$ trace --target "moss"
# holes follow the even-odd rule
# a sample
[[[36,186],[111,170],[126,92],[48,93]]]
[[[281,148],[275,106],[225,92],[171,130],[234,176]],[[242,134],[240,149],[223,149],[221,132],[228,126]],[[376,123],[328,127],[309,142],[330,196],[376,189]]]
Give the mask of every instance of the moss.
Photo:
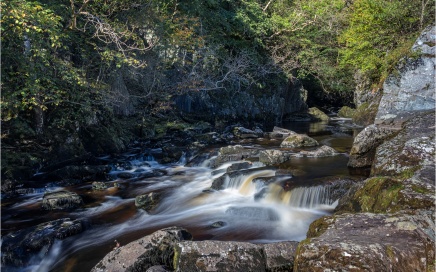
[[[366,212],[384,213],[385,212],[394,212],[400,210],[401,208],[399,204],[399,192],[405,187],[400,181],[393,179],[389,177],[374,177],[366,181],[363,187],[358,190],[355,194],[353,198],[360,205],[361,211]]]
[[[180,259],[181,253],[181,247],[180,247],[177,245],[175,245],[173,249],[174,251],[172,267],[175,270],[173,271],[177,271],[178,269],[179,257]]]
[[[411,187],[413,191],[418,193],[425,194],[431,194],[435,193],[433,191],[426,188],[425,187],[414,184]]]
[[[331,224],[335,221],[334,217],[324,216],[312,222],[307,233],[307,237],[310,238],[318,237],[319,236],[326,231]]]

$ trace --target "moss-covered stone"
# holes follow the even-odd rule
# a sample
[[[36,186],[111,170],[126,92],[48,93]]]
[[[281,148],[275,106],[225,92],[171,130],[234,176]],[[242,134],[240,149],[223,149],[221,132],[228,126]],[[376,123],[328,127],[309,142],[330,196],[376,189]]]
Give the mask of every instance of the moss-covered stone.
[[[306,135],[302,134],[293,134],[284,139],[280,146],[282,147],[289,148],[308,147],[317,146],[318,142],[312,138]]]
[[[330,118],[323,112],[317,108],[315,107],[313,107],[308,109],[308,112],[313,120],[318,121],[328,121]]]
[[[319,236],[326,231],[330,224],[331,225],[335,221],[334,217],[329,216],[325,216],[316,220],[310,224],[309,229],[307,233],[307,237],[310,238],[318,237]]]
[[[337,116],[344,118],[353,118],[356,111],[356,110],[351,108],[347,106],[343,106],[338,112]]]

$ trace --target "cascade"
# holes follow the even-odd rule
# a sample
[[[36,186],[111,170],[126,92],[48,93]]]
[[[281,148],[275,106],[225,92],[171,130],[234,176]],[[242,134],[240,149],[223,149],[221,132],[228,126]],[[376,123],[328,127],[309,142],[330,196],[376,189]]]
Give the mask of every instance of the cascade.
[[[315,208],[321,205],[328,205],[332,204],[330,197],[330,190],[329,186],[324,186],[318,185],[320,186],[306,187],[299,187],[285,193],[283,198],[283,202],[289,205],[294,207],[307,208]]]
[[[260,177],[271,177],[275,175],[275,171],[271,170],[261,170],[263,171],[259,171],[246,175],[239,175],[235,177],[227,177],[226,180],[225,184],[225,188],[230,188],[237,189],[240,194],[245,195],[251,195],[255,193],[256,191],[256,186],[253,182],[254,179]]]

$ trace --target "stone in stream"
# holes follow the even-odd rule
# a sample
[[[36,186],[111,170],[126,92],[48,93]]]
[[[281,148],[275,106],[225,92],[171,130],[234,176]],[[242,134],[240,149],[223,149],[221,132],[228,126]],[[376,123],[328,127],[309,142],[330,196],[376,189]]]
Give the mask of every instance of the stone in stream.
[[[37,255],[45,256],[48,253],[56,239],[61,240],[73,235],[80,233],[84,230],[85,222],[79,219],[73,220],[69,218],[65,218],[43,223],[38,225],[3,235],[1,249],[2,254],[1,259],[2,266],[8,265],[17,266],[27,266],[31,258]]]
[[[223,164],[224,163],[232,161],[237,161],[241,160],[245,158],[257,157],[259,153],[260,150],[254,148],[250,148],[244,147],[240,145],[231,145],[233,146],[221,147],[219,151],[219,155],[217,157],[213,162],[211,166],[215,168]]]
[[[280,147],[287,148],[293,148],[308,147],[317,146],[318,142],[312,138],[304,134],[293,134],[284,139],[281,144]]]
[[[311,117],[312,120],[317,121],[328,121],[330,118],[323,112],[317,108],[315,107],[313,107],[308,109],[308,112]]]
[[[106,190],[107,188],[107,184],[104,182],[100,182],[94,181],[96,182],[92,182],[92,190],[98,190],[96,191],[102,190]]]
[[[182,228],[176,227],[170,227],[155,232],[149,235],[129,243],[129,244],[116,248],[110,252],[91,270],[92,272],[115,271],[147,271],[153,267],[153,269],[158,269],[156,266],[161,266],[159,269],[164,269],[168,268],[169,271],[174,271],[173,267],[174,247],[176,243],[185,240],[191,240],[192,236],[189,232]]]
[[[290,159],[291,155],[287,152],[282,151],[278,150],[264,150],[259,152],[259,161],[265,164],[266,165],[274,165],[282,163],[287,161]]]
[[[266,134],[268,135],[270,139],[283,139],[293,134],[296,134],[296,132],[286,129],[275,126],[273,129],[273,131]]]
[[[144,210],[148,212],[152,211],[159,203],[162,197],[162,194],[158,192],[151,192],[146,194],[137,196],[135,199],[135,206]]]
[[[43,198],[42,207],[45,210],[67,210],[76,208],[81,206],[84,204],[82,198],[77,194],[73,192],[65,191],[61,191],[45,193]]]
[[[308,157],[322,157],[335,156],[340,154],[334,149],[334,148],[324,145],[312,151],[300,151],[300,155],[302,155]]]

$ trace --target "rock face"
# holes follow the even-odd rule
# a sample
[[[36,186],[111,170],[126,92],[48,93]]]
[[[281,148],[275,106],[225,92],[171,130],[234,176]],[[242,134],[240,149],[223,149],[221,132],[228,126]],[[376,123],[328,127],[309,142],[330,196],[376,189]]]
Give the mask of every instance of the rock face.
[[[80,196],[73,192],[65,191],[58,191],[56,192],[46,193],[43,198],[42,207],[43,209],[48,210],[64,210],[73,209],[81,206],[84,204],[82,199]]]
[[[152,234],[115,249],[107,254],[91,271],[95,272],[100,271],[147,271],[149,268],[157,266],[167,266],[171,272],[173,269],[174,245],[183,240],[188,240],[192,239],[192,235],[184,229],[176,227],[172,227],[156,231]]]
[[[43,256],[47,254],[54,243],[56,239],[62,240],[68,237],[82,232],[84,229],[85,222],[81,220],[72,220],[68,218],[64,218],[40,224],[36,226],[14,232],[3,236],[2,238],[1,253],[2,251],[1,261],[2,265],[25,266],[34,255],[38,254]]]
[[[183,115],[195,119],[203,119],[208,116],[215,119],[210,121],[221,120],[254,120],[262,122],[280,122],[282,117],[290,113],[304,111],[307,109],[306,100],[307,94],[302,85],[297,79],[291,83],[282,81],[279,86],[269,90],[265,88],[260,90],[254,88],[238,91],[222,89],[218,92],[215,90],[210,91],[194,92],[176,97],[174,102],[177,108]],[[277,82],[282,80],[277,78]]]
[[[398,67],[399,75],[390,75],[385,82],[383,86],[383,96],[380,103],[376,118],[376,123],[384,120],[393,118],[399,113],[406,111],[417,111],[435,109],[435,61],[436,43],[435,26],[433,25],[425,29],[413,46],[411,50],[422,53],[420,57],[416,59],[407,59]]]
[[[318,145],[318,142],[312,138],[306,135],[302,134],[293,134],[284,139],[280,146],[282,147],[289,148],[309,147]]]
[[[205,241],[184,241],[176,244],[176,252],[174,261],[175,271],[269,271],[292,271],[295,250],[298,243],[293,241],[260,245],[244,242]]]
[[[435,139],[434,128],[435,112],[431,111],[413,115],[404,125],[404,128],[394,137],[383,142],[377,149],[375,156],[374,164],[372,170],[372,175],[391,175],[403,173],[406,171],[411,171],[413,172],[422,167],[434,167],[435,163]],[[434,171],[433,173],[433,182],[434,180]]]
[[[433,271],[434,265],[434,238],[427,234],[434,228],[434,211],[416,211],[413,215],[393,214],[388,215],[367,213],[334,215],[330,217],[324,217],[312,223],[308,233],[308,238],[299,244],[295,261],[294,271],[405,271]]]

